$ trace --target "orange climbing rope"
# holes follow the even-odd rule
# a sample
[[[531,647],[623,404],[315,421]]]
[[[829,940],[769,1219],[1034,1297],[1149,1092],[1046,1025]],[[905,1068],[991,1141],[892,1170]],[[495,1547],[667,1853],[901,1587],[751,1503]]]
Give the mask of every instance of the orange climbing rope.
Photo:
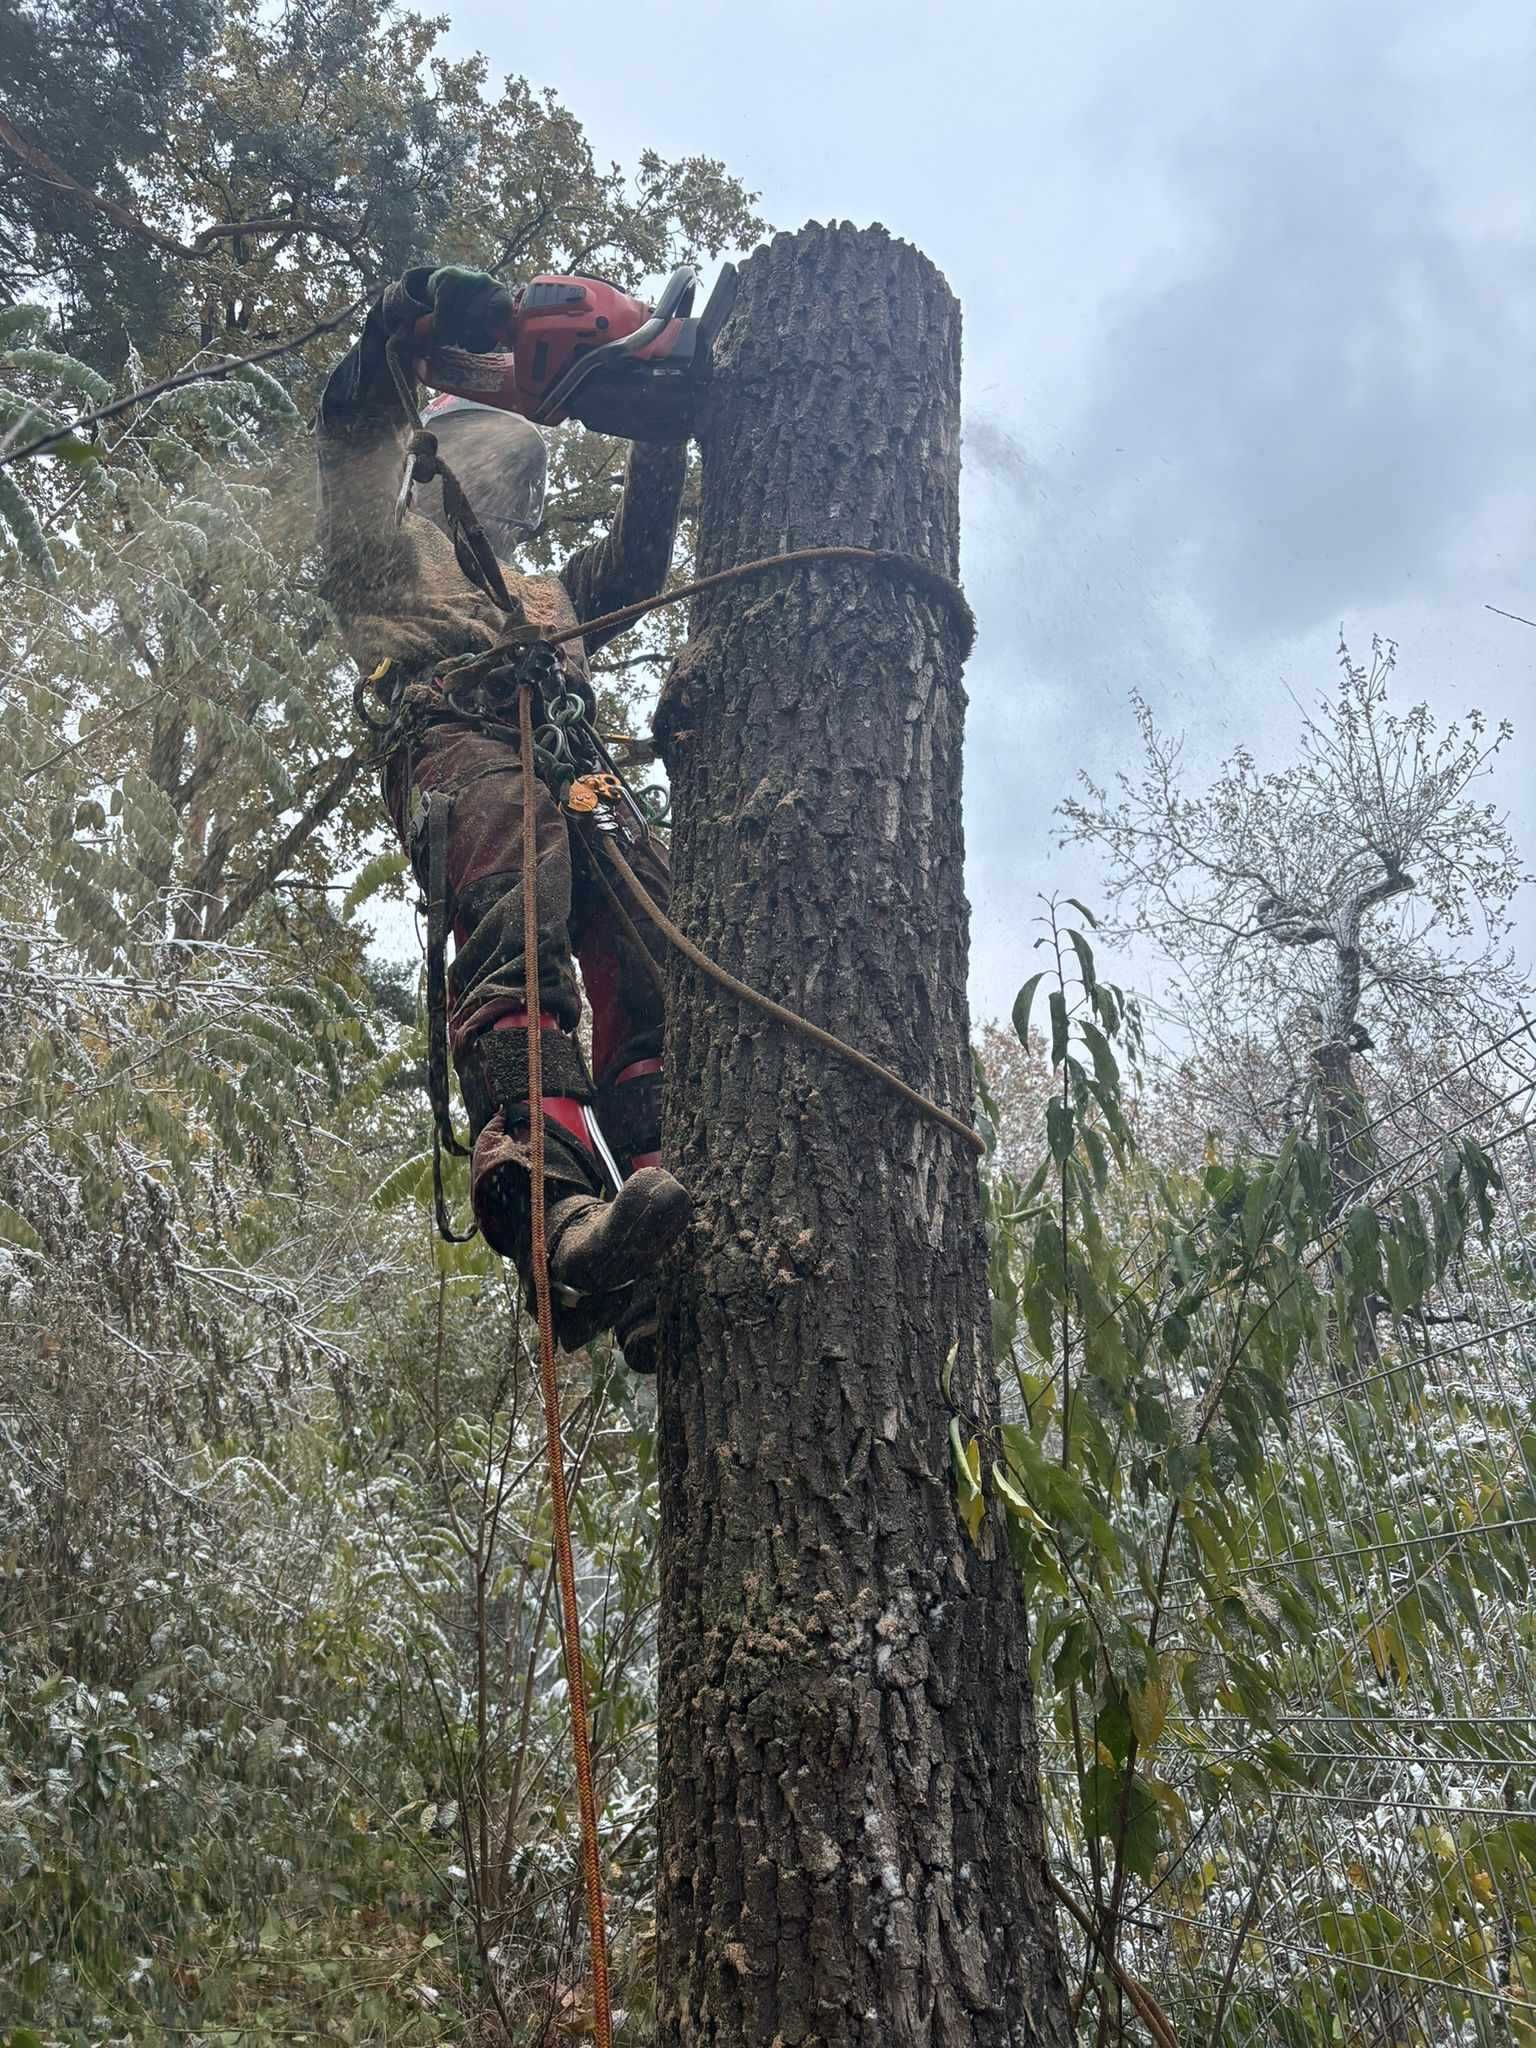
[[[531,1190],[532,1281],[539,1340],[539,1366],[556,1556],[563,1659],[566,1673],[576,1771],[594,2003],[593,2035],[598,2048],[610,2048],[612,2031],[605,1912],[573,1559],[571,1548],[545,1234],[544,1148],[536,880],[538,857],[535,805],[527,792],[522,807],[522,901],[528,1047],[529,1154]],[[525,683],[518,691],[518,722],[525,777],[534,759],[530,688]]]

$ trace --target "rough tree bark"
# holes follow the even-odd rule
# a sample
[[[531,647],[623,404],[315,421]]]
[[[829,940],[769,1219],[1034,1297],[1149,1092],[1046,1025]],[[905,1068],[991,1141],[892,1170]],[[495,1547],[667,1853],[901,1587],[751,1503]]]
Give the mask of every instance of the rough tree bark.
[[[659,2043],[788,2048],[1067,2042],[1069,2032],[1053,1914],[1046,1892],[1024,1613],[996,1526],[973,1548],[954,1511],[942,1379],[952,1349],[951,1401],[985,1444],[994,1418],[976,1157],[958,1140],[832,1057],[785,1033],[679,964],[669,985],[667,1153],[696,1195],[700,1217],[668,1291],[660,1385],[662,1460]],[[963,696],[955,625],[934,601],[855,569],[735,586],[703,603],[657,720],[674,789],[674,909],[688,931],[736,973],[867,1050],[962,1116],[971,1110],[960,796]],[[882,231],[811,225],[746,263],[702,439],[701,573],[793,547],[832,542],[893,548],[957,574],[960,326],[957,303],[926,258]]]

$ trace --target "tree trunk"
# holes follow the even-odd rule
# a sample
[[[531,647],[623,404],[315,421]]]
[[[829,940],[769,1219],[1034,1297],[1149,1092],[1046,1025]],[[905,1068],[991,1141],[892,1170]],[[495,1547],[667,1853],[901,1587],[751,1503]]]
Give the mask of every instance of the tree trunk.
[[[668,1296],[660,1380],[662,1527],[658,2042],[740,2048],[1066,2043],[1069,2033],[1053,1912],[1047,1897],[1024,1612],[1000,1528],[990,1518],[973,1548],[954,1510],[943,1368],[965,1432],[988,1442],[995,1420],[976,1156],[961,1141],[846,1065],[674,965],[669,992],[667,1154],[696,1195],[699,1219]],[[735,973],[877,1057],[962,1117],[971,1113],[960,792],[963,697],[955,623],[932,599],[861,569],[831,567],[731,587],[703,602],[658,719],[674,795],[674,909],[684,927]],[[953,577],[958,561],[959,307],[927,259],[882,231],[813,225],[753,255],[723,339],[703,446],[700,571],[819,542],[902,549]]]
[[[1338,1219],[1359,1200],[1374,1173],[1374,1155],[1355,1061],[1361,988],[1360,929],[1364,899],[1355,904],[1336,950],[1334,984],[1322,1042],[1313,1049],[1312,1062],[1317,1085],[1323,1143],[1330,1180],[1329,1221]],[[1371,1371],[1381,1360],[1376,1330],[1377,1302],[1363,1300],[1350,1316],[1351,1341],[1330,1350],[1336,1379],[1345,1385]],[[1329,1261],[1336,1276],[1344,1273],[1343,1251],[1336,1250]]]

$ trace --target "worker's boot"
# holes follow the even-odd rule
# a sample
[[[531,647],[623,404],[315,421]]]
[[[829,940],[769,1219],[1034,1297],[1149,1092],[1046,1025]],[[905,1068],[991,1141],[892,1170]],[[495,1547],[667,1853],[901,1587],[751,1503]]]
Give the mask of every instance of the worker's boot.
[[[648,1035],[621,1048],[609,1062],[597,1092],[597,1118],[624,1181],[624,1193],[660,1170],[662,1066],[658,1036]],[[655,1372],[658,1323],[655,1272],[635,1286],[615,1323],[615,1334],[631,1369],[644,1375]]]
[[[542,1084],[544,1117],[545,1242],[558,1343],[567,1350],[578,1349],[602,1329],[612,1329],[633,1370],[654,1370],[654,1266],[687,1226],[693,1209],[687,1192],[673,1176],[653,1163],[628,1176],[610,1200],[583,1110],[592,1090],[577,1043],[546,1015],[541,1034]],[[456,1061],[475,1136],[470,1173],[471,1205],[487,1244],[515,1262],[526,1288],[531,1282],[532,1212],[528,1135],[526,1022],[513,1015],[462,1047]]]

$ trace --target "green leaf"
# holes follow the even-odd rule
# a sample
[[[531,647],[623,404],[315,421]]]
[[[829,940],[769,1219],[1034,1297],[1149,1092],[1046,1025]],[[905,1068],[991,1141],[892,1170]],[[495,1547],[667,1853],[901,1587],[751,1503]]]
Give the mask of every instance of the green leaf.
[[[8,348],[31,341],[46,331],[52,315],[48,307],[33,303],[23,303],[0,309],[0,345]]]
[[[103,462],[102,452],[96,444],[82,439],[75,434],[64,434],[38,453],[65,461],[76,467],[91,463]]]
[[[1095,1761],[1084,1775],[1081,1785],[1081,1801],[1084,1827],[1091,1837],[1112,1836],[1117,1823],[1121,1780],[1119,1772]]]
[[[949,1438],[958,1504],[958,1513],[973,1546],[978,1542],[979,1532],[985,1511],[985,1502],[980,1483],[980,1448],[978,1440],[973,1437],[967,1445],[962,1436],[959,1418],[952,1418],[949,1428]]]
[[[1022,1306],[1026,1325],[1032,1346],[1041,1360],[1052,1361],[1055,1351],[1055,1327],[1056,1305],[1051,1288],[1046,1282],[1041,1269],[1036,1268],[1030,1283],[1022,1297]]]
[[[1352,1293],[1357,1300],[1378,1288],[1381,1283],[1380,1258],[1381,1227],[1374,1210],[1363,1204],[1351,1209],[1345,1221],[1342,1239],[1341,1256]]]
[[[1066,935],[1077,956],[1084,991],[1090,1001],[1097,983],[1094,957],[1091,946],[1083,934],[1072,928],[1066,928]]]
[[[432,1152],[428,1149],[411,1157],[392,1170],[375,1189],[369,1199],[377,1209],[389,1209],[407,1202],[425,1202],[431,1199],[432,1183]]]
[[[1064,1161],[1073,1149],[1074,1113],[1071,1105],[1055,1095],[1047,1101],[1046,1114],[1047,1136],[1051,1156],[1059,1162]]]
[[[1080,900],[1069,896],[1065,901],[1081,915],[1090,928],[1094,930],[1099,929],[1099,921],[1094,913]]]
[[[1061,1065],[1066,1059],[1069,1046],[1069,1025],[1065,994],[1061,989],[1050,991],[1049,1006],[1051,1021],[1051,1060],[1053,1067]]]
[[[1256,1251],[1263,1236],[1272,1224],[1272,1210],[1271,1193],[1267,1178],[1261,1177],[1254,1180],[1248,1189],[1243,1208],[1243,1238],[1245,1246],[1250,1254]]]
[[[1002,1501],[1008,1514],[1031,1527],[1039,1534],[1049,1537],[1052,1533],[1049,1526],[1016,1488],[1001,1465],[994,1461],[991,1470],[994,1489]]]
[[[1093,1643],[1088,1624],[1079,1617],[1067,1621],[1052,1663],[1052,1680],[1058,1690],[1065,1690],[1068,1686],[1081,1680],[1092,1667]]]
[[[1092,1006],[1102,1021],[1105,1031],[1112,1035],[1118,1033],[1124,1020],[1124,1003],[1119,991],[1108,985],[1100,983],[1096,985],[1092,993]]]
[[[1163,1838],[1161,1818],[1158,1802],[1141,1778],[1137,1777],[1131,1781],[1122,1849],[1123,1861],[1132,1874],[1146,1881],[1151,1879]]]
[[[1387,1237],[1384,1244],[1386,1289],[1392,1309],[1397,1313],[1403,1313],[1414,1305],[1417,1296],[1408,1265],[1407,1247],[1401,1238],[1394,1234]]]
[[[1183,1314],[1174,1313],[1165,1318],[1162,1328],[1162,1339],[1172,1357],[1178,1359],[1188,1346],[1191,1334],[1189,1322]]]
[[[1160,1810],[1155,1796],[1140,1776],[1132,1776],[1127,1785],[1123,1773],[1096,1762],[1085,1775],[1081,1790],[1084,1827],[1091,1835],[1120,1840],[1121,1855],[1128,1871],[1144,1880],[1151,1879],[1163,1838]],[[1124,1834],[1120,1836],[1122,1808],[1124,1813]]]
[[[9,528],[22,559],[32,567],[44,584],[51,586],[58,582],[58,572],[47,537],[30,502],[6,470],[0,470],[0,521]]]
[[[363,903],[403,875],[408,868],[407,858],[403,851],[392,849],[380,853],[366,863],[353,880],[342,901],[340,914],[344,918],[350,915]]]
[[[1129,1753],[1133,1731],[1132,1720],[1124,1700],[1116,1693],[1099,1712],[1095,1721],[1095,1738],[1109,1753],[1117,1765],[1123,1765]]]
[[[1046,970],[1042,970],[1029,978],[1020,990],[1014,1001],[1012,1012],[1012,1024],[1020,1044],[1027,1048],[1030,1012],[1035,994]]]
[[[44,347],[34,345],[8,351],[6,366],[8,370],[18,370],[48,381],[55,391],[65,391],[91,405],[99,406],[108,402],[113,394],[109,382],[77,357]]]
[[[1131,1690],[1127,1696],[1128,1712],[1140,1746],[1146,1753],[1155,1749],[1163,1731],[1171,1698],[1171,1687],[1168,1679],[1154,1671],[1143,1686]]]
[[[20,1246],[35,1253],[41,1250],[41,1242],[32,1226],[24,1216],[7,1202],[0,1200],[0,1241]]]
[[[262,409],[287,426],[297,427],[302,425],[302,416],[282,383],[260,365],[247,362],[236,366],[230,373],[232,379],[248,386],[262,403]]]
[[[1079,1020],[1079,1032],[1092,1057],[1096,1078],[1103,1089],[1119,1094],[1120,1082],[1119,1068],[1106,1036],[1096,1025],[1084,1018]]]
[[[1083,1149],[1087,1155],[1095,1184],[1101,1192],[1107,1187],[1109,1162],[1107,1149],[1098,1131],[1091,1124],[1083,1124],[1078,1134]]]

